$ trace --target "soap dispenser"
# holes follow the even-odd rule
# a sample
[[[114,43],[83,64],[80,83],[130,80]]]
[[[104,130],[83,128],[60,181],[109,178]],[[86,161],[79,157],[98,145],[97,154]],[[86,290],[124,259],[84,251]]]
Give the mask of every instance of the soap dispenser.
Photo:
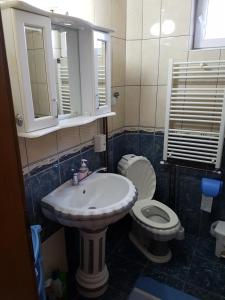
[[[81,165],[79,171],[79,180],[81,180],[87,176],[89,171],[88,167],[87,166],[87,160],[85,159],[81,159]]]

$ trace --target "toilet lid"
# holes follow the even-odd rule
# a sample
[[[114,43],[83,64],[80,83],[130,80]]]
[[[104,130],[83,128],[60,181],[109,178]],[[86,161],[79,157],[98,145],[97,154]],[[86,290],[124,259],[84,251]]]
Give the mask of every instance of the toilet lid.
[[[156,177],[154,169],[152,165],[148,159],[142,156],[130,155],[124,155],[119,164],[119,171],[125,176],[131,180],[137,189],[138,193],[138,200],[148,199],[152,199],[154,195],[156,187]]]
[[[179,222],[179,220],[175,212],[170,209],[169,207],[158,201],[149,199],[144,199],[146,200],[141,200],[136,202],[132,209],[134,216],[141,222],[147,226],[154,228],[163,230],[164,229],[169,229],[176,226]]]

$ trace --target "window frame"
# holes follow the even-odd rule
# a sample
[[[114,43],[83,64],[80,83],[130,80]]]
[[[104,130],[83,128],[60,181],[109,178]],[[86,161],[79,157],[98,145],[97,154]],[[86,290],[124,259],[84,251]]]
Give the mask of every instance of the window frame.
[[[215,48],[218,48],[225,47],[225,37],[223,38],[208,39],[204,39],[204,25],[206,24],[207,10],[209,0],[196,0],[195,6],[194,27],[195,28],[194,32],[193,45],[193,49]],[[200,20],[201,15],[202,16],[202,20]]]

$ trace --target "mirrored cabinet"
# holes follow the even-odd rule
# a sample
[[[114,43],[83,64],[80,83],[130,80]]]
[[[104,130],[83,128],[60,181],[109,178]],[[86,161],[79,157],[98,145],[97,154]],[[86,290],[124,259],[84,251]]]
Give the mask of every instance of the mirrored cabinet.
[[[1,9],[5,42],[14,107],[18,135],[30,138],[36,137],[67,127],[77,126],[91,122],[99,118],[114,115],[111,111],[111,59],[110,30],[97,27],[83,20],[68,16],[50,13],[40,10],[20,1],[13,1],[12,5],[6,2],[1,5]]]

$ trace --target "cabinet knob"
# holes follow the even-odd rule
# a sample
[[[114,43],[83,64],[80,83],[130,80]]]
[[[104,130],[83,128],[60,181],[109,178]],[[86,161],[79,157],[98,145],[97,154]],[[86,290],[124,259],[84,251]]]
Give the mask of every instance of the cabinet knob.
[[[21,127],[22,125],[23,127],[23,116],[19,114],[18,113],[15,117],[16,121],[16,124]]]

